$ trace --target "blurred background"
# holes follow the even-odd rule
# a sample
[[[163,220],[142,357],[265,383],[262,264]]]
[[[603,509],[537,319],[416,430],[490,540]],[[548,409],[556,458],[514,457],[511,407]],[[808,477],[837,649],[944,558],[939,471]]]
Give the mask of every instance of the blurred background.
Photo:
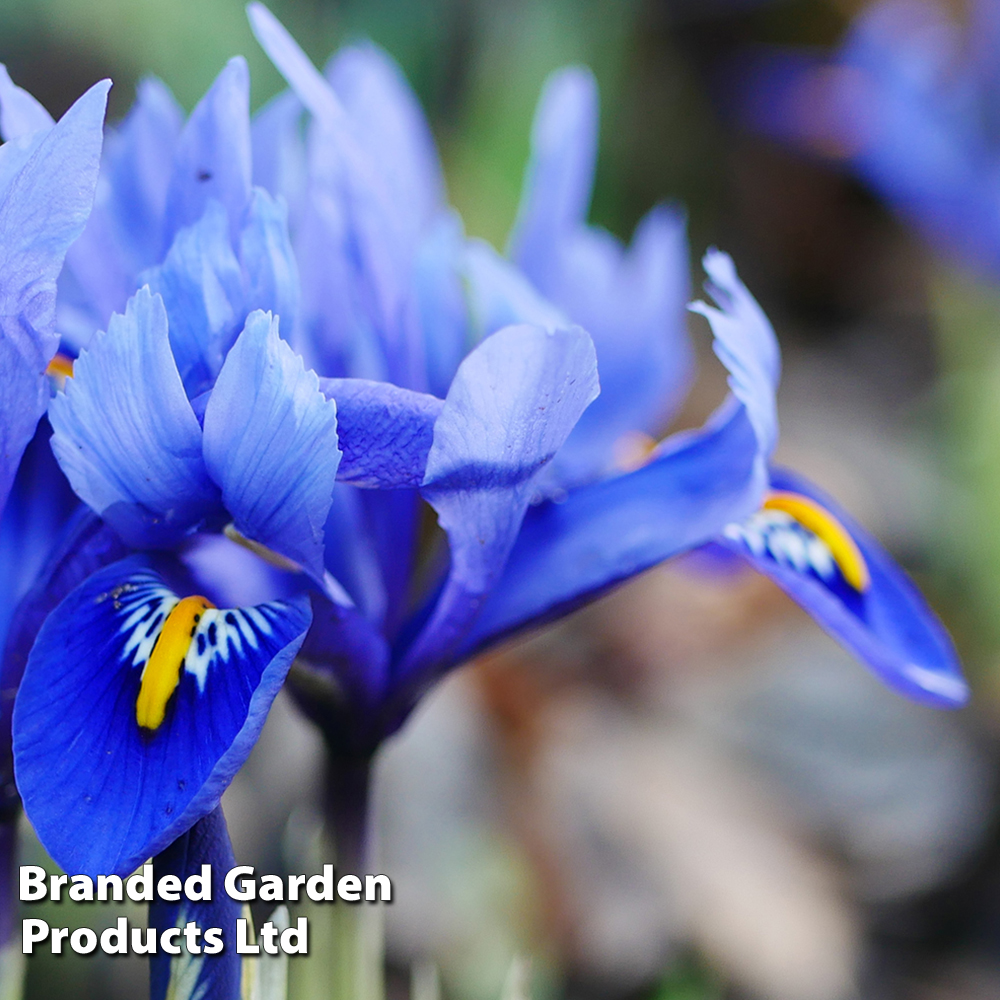
[[[451,196],[471,231],[502,247],[516,209],[534,105],[546,73],[571,61],[591,65],[602,87],[601,154],[592,219],[624,238],[655,201],[679,201],[688,212],[693,267],[711,244],[728,251],[775,325],[784,353],[780,456],[835,494],[913,574],[954,635],[976,691],[972,707],[949,715],[914,706],[887,691],[765,580],[754,575],[720,575],[696,556],[653,571],[583,613],[459,672],[436,690],[378,761],[378,868],[391,876],[396,898],[385,910],[390,997],[406,998],[434,963],[447,1000],[496,1000],[514,955],[527,959],[532,997],[574,1000],[993,1000],[1000,995],[1000,749],[1000,288],[977,263],[929,240],[840,157],[773,138],[743,111],[755,91],[762,52],[833,53],[864,4],[845,0],[274,0],[272,7],[320,65],[342,41],[369,36],[398,58],[425,106],[441,149]],[[281,83],[250,36],[240,0],[0,0],[0,55],[14,78],[58,115],[95,79],[112,76],[111,117],[125,114],[141,74],[158,74],[189,110],[230,55],[250,60],[255,107],[277,92]],[[317,862],[319,741],[288,699],[278,701],[258,748],[224,801],[238,861],[268,872],[307,871]],[[66,956],[28,962],[27,997],[142,998],[147,974],[140,960]],[[701,319],[691,319],[703,371],[682,419],[691,424],[709,413],[725,390]],[[323,995],[293,960],[293,997]],[[941,9],[960,26],[970,10],[953,1]],[[49,916],[60,924],[78,919],[68,906]],[[40,848],[28,839],[24,861],[39,860]]]

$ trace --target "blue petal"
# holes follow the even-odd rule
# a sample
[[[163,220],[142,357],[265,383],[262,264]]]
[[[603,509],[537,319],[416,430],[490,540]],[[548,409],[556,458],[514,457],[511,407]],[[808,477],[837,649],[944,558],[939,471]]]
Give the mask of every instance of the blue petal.
[[[562,311],[540,295],[517,267],[504,259],[486,242],[474,239],[467,242],[462,263],[474,333],[477,340],[494,333],[505,326],[526,323],[552,329],[567,326],[569,322]]]
[[[156,78],[146,78],[140,82],[135,103],[126,118],[108,139],[104,167],[111,196],[106,210],[112,215],[116,234],[133,275],[161,260],[165,242],[164,219],[174,157],[183,124],[183,113],[167,86]]]
[[[372,163],[377,165],[387,183],[393,203],[400,209],[402,226],[413,246],[445,201],[443,177],[431,133],[421,107],[400,68],[388,54],[371,42],[341,48],[326,73],[345,110],[355,123],[357,135]]]
[[[714,335],[713,350],[729,371],[728,382],[733,395],[744,405],[759,442],[759,452],[757,476],[761,490],[766,486],[768,475],[766,465],[777,443],[778,423],[774,394],[780,377],[780,353],[773,329],[760,307],[740,280],[730,257],[716,250],[710,250],[702,261],[709,278],[706,289],[716,302],[717,308],[700,301],[691,304],[690,309],[705,316],[710,324]]]
[[[14,711],[14,750],[17,781],[29,819],[51,855],[69,872],[126,874],[151,855],[161,851],[216,807],[223,791],[252,748],[272,702],[307,631],[311,618],[306,597],[239,610],[207,610],[201,615],[164,720],[155,731],[140,729],[135,716],[142,668],[177,597],[141,557],[131,557],[95,573],[65,599],[45,621],[29,659]]]
[[[149,928],[155,928],[158,937],[166,929],[176,927],[182,930],[190,921],[203,931],[208,928],[220,928],[226,946],[221,954],[213,956],[188,954],[183,936],[177,942],[184,951],[176,958],[159,949],[150,958],[150,1000],[165,1000],[169,997],[206,998],[213,1000],[240,1000],[242,957],[235,952],[236,922],[242,915],[240,903],[230,898],[224,889],[224,875],[236,865],[222,809],[218,807],[196,822],[193,827],[153,859],[155,883],[167,875],[177,876],[183,884],[189,876],[202,874],[202,865],[210,865],[210,901],[190,901],[183,897],[178,903],[167,903],[157,898],[149,907]]]
[[[616,442],[627,433],[659,434],[668,423],[691,377],[693,359],[685,328],[685,307],[688,296],[688,265],[684,218],[679,212],[658,206],[640,224],[629,249],[609,233],[585,224],[597,154],[597,87],[592,74],[580,68],[568,68],[553,74],[546,83],[535,119],[531,154],[518,219],[511,241],[511,254],[539,291],[593,336],[601,372],[602,396],[580,421],[554,465],[553,475],[566,489],[612,471]]]
[[[0,651],[4,646],[8,627],[16,605],[31,587],[49,555],[57,536],[79,503],[54,458],[49,443],[51,432],[47,422],[42,420],[24,453],[6,507],[0,516]]]
[[[864,560],[869,583],[860,589],[848,580],[830,547],[815,532],[788,515],[763,510],[742,523],[729,525],[718,541],[740,555],[761,572],[773,579],[812,615],[821,626],[870,667],[890,686],[914,699],[942,708],[963,705],[970,695],[949,636],[908,577],[881,546],[828,497],[803,478],[786,470],[772,470],[771,487],[814,500],[849,534]]]
[[[193,397],[211,386],[236,335],[244,316],[244,296],[241,269],[230,242],[228,221],[225,210],[218,201],[208,201],[203,217],[196,224],[179,231],[162,265],[143,273],[141,280],[162,297],[169,319],[170,342],[177,365],[188,394]]]
[[[597,155],[598,97],[596,81],[590,71],[581,67],[568,67],[552,74],[547,80],[536,112],[532,134],[532,151],[525,178],[521,203],[510,246],[511,255],[543,292],[559,282],[560,262],[556,251],[563,237],[584,222],[590,200]]]
[[[626,249],[607,232],[582,227],[555,250],[562,267],[552,286],[540,288],[593,336],[602,380],[602,396],[581,420],[555,462],[555,472],[567,488],[612,470],[616,442],[631,431],[659,437],[682,399],[693,371],[693,356],[687,334],[685,316],[689,292],[687,244],[684,217],[681,213],[661,206],[651,211],[638,226],[631,247]]]
[[[339,481],[335,486],[331,505],[324,530],[324,567],[343,587],[359,610],[370,621],[377,625],[382,622],[386,608],[386,593],[376,553],[369,533],[371,526],[366,516],[365,499],[370,496],[390,496],[389,492],[374,490],[361,491]],[[396,555],[401,561],[406,562],[405,553],[397,551]],[[338,407],[338,434],[341,429]]]
[[[431,617],[406,656],[403,670],[412,671],[438,663],[453,650],[499,577],[535,491],[536,476],[558,450],[588,404],[599,392],[593,345],[588,335],[578,328],[550,331],[534,326],[507,327],[487,338],[462,362],[435,425],[422,492],[449,538],[451,563],[448,579]]]
[[[261,108],[254,116],[251,127],[253,154],[253,183],[263,188],[276,197],[284,197],[288,205],[294,208],[300,205],[305,190],[306,172],[306,154],[302,122],[304,109],[298,97],[289,90],[279,94]]]
[[[175,147],[184,116],[168,88],[156,79],[145,79],[139,85],[136,103],[119,127],[108,132],[101,169],[100,195],[81,238],[70,248],[60,282],[58,306],[60,332],[77,350],[86,346],[96,329],[105,329],[113,312],[121,312],[137,285],[137,274],[162,260],[164,238],[163,218]]]
[[[316,374],[303,368],[302,361],[278,335],[278,322],[265,313],[254,312],[229,353],[206,408],[204,426],[204,455],[209,472],[222,489],[223,500],[240,532],[305,567],[318,582],[323,580],[323,533],[341,454],[337,444],[336,405],[322,395]]]
[[[92,347],[79,357],[65,391],[53,400],[49,416],[54,429],[53,450],[77,495],[116,528],[123,538],[137,547],[171,545],[202,523],[217,507],[218,493],[208,477],[201,453],[201,429],[185,394],[169,345],[166,313],[161,298],[143,288],[130,300],[124,316],[114,316],[107,332],[96,335]]]
[[[435,395],[444,397],[462,359],[473,345],[466,285],[463,279],[466,242],[460,217],[454,212],[440,212],[418,247],[414,263],[414,287],[420,326],[423,336],[428,390]]]
[[[334,91],[279,22],[258,2],[246,8],[256,37],[314,119],[309,138],[310,194],[297,247],[303,286],[303,326],[312,343],[302,347],[305,357],[326,375],[378,378],[421,391],[427,382],[416,305],[412,301],[412,258],[400,215],[377,165],[370,160]]]
[[[464,658],[518,630],[555,619],[655,564],[711,539],[728,522],[754,509],[761,498],[756,478],[757,440],[744,407],[730,405],[702,432],[677,436],[647,465],[633,472],[572,490],[563,503],[545,502],[529,510],[506,567],[455,659]]]
[[[326,396],[336,401],[339,441],[343,456],[336,475],[339,481],[370,488],[391,489],[420,486],[423,482],[434,433],[434,424],[445,404],[439,398],[386,383],[359,379],[320,379],[320,386]]]
[[[41,130],[47,130],[55,124],[54,120],[45,108],[27,91],[15,85],[11,79],[5,65],[0,62],[0,137],[6,142],[23,138]]]
[[[109,83],[95,84],[40,140],[0,194],[0,386],[0,511],[5,504],[20,458],[48,402],[49,385],[44,372],[57,347],[59,338],[52,327],[57,279],[67,248],[82,230],[91,209],[102,143],[102,124]]]
[[[280,318],[282,328],[288,335],[295,327],[298,315],[299,283],[297,265],[288,232],[288,212],[285,203],[273,198],[263,189],[256,188],[253,192],[240,239],[240,257],[246,281],[244,308],[246,312],[258,309],[272,312]]]
[[[11,726],[14,701],[34,641],[47,616],[70,592],[93,572],[124,557],[128,552],[117,535],[81,503],[62,533],[56,548],[31,587],[14,610],[7,633],[0,673],[0,801],[7,807],[13,807],[21,801],[14,782]]]
[[[249,110],[249,71],[242,56],[231,59],[193,111],[179,138],[167,200],[164,251],[169,246],[178,230],[201,219],[210,198],[224,205],[230,223],[233,242],[237,239],[240,221],[250,195],[252,158]]]

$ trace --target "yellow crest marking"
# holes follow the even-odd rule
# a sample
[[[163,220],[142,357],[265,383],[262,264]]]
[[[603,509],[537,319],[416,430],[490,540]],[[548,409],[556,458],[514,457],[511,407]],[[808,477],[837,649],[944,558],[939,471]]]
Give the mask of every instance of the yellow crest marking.
[[[136,719],[140,727],[154,731],[163,723],[168,702],[178,685],[189,647],[203,611],[216,607],[204,597],[193,596],[182,599],[172,610],[165,621],[142,673],[141,684],[136,704]]]
[[[67,379],[73,376],[74,359],[60,352],[55,354],[47,366],[45,372],[48,376],[52,378],[59,389],[65,389],[65,384]]]
[[[763,509],[784,511],[827,545],[848,584],[860,593],[866,591],[870,585],[870,576],[864,557],[852,537],[832,514],[811,498],[791,491],[770,491],[763,502]]]

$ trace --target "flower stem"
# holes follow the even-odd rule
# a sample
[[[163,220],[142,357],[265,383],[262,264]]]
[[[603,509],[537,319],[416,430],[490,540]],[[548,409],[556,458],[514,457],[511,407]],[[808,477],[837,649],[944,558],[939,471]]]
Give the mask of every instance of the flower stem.
[[[307,963],[292,963],[293,985],[292,995],[307,1000],[384,1000],[384,946],[381,905],[362,902],[351,904],[339,899],[335,903],[309,904],[303,912],[309,917],[311,960]],[[370,873],[372,850],[369,821],[370,758],[347,758],[330,754],[325,789],[325,853],[335,859],[337,876]]]

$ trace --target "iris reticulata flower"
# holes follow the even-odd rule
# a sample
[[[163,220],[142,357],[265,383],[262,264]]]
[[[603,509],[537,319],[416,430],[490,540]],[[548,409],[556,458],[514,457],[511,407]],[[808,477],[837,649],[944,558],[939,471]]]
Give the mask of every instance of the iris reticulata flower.
[[[445,195],[428,128],[395,66],[370,45],[347,50],[321,75],[264,7],[250,5],[254,31],[293,89],[249,120],[245,65],[232,61],[183,126],[163,87],[147,82],[135,109],[109,140],[95,212],[64,273],[59,303],[68,341],[83,348],[50,411],[54,453],[75,492],[134,554],[94,567],[45,619],[30,655],[13,722],[17,780],[29,816],[52,855],[69,871],[126,872],[214,812],[223,789],[245,758],[291,665],[294,691],[338,755],[364,764],[443,672],[516,631],[553,619],[670,556],[716,540],[768,572],[891,682],[938,703],[960,702],[965,690],[944,632],[886,554],[810,487],[768,466],[778,436],[774,394],[781,366],[773,330],[723,253],[705,257],[715,306],[704,306],[732,392],[702,429],[660,439],[691,371],[683,324],[688,270],[681,217],[670,209],[653,210],[628,250],[584,222],[596,147],[596,94],[588,74],[568,70],[549,86],[536,124],[532,162],[509,261],[465,235]],[[650,441],[643,464],[623,472],[616,446],[636,432]],[[599,396],[598,367],[606,358],[609,377]]]

